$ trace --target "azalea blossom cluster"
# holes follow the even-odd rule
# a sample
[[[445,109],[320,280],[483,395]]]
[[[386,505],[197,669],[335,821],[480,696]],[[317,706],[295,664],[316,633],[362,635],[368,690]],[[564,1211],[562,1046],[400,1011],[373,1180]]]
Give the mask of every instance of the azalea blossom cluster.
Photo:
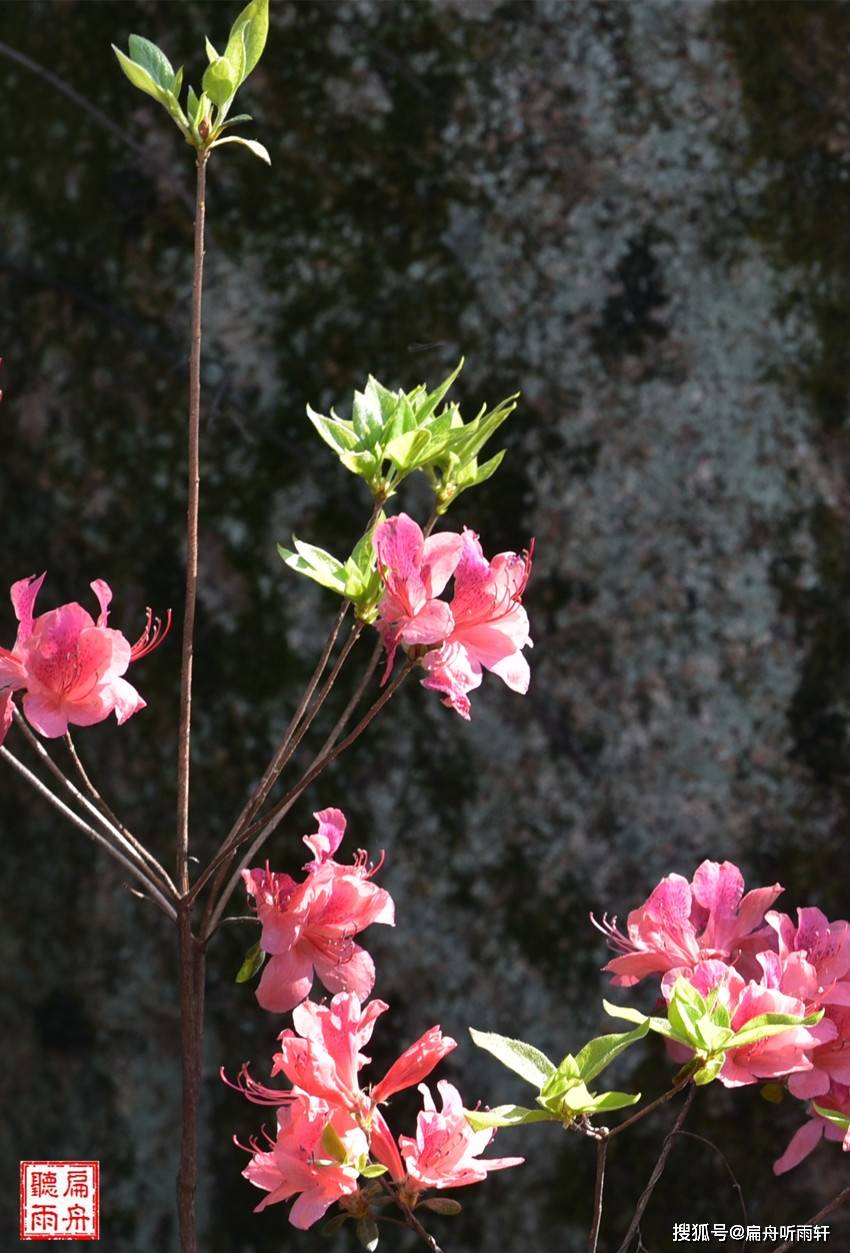
[[[423,1080],[457,1043],[435,1025],[407,1048],[379,1081],[364,1085],[359,1074],[370,1059],[364,1054],[378,1017],[390,1007],[382,1000],[365,1001],[375,981],[374,963],[351,938],[373,922],[394,923],[393,903],[388,893],[370,882],[376,868],[367,869],[365,853],[359,852],[353,866],[340,865],[333,858],[345,831],[346,819],[337,808],[317,812],[318,831],[303,838],[314,854],[303,883],[266,869],[245,871],[245,883],[263,926],[260,944],[272,957],[256,993],[262,1006],[272,1009],[293,1009],[293,1027],[280,1032],[270,1075],[283,1075],[292,1086],[281,1090],[255,1081],[245,1064],[234,1085],[252,1102],[277,1108],[275,1134],[264,1132],[265,1144],[253,1138],[246,1148],[252,1158],[242,1174],[266,1194],[256,1210],[296,1197],[289,1219],[295,1227],[308,1228],[336,1201],[351,1218],[363,1218],[390,1196],[412,1211],[426,1190],[463,1186],[483,1180],[489,1171],[520,1164],[521,1158],[480,1159],[495,1131],[472,1131],[458,1090],[445,1080],[438,1083],[440,1110]],[[394,1094],[418,1084],[423,1100],[414,1136],[394,1136],[381,1109]],[[314,971],[325,986],[336,993],[327,1005],[307,999]],[[390,1193],[372,1180],[387,1174]]]
[[[443,694],[443,703],[468,720],[470,715],[469,693],[481,685],[483,668],[497,675],[513,690],[525,694],[529,685],[529,667],[521,649],[532,645],[527,614],[520,601],[530,574],[533,548],[521,555],[506,551],[487,561],[476,533],[465,527],[462,533],[443,532],[426,537],[417,523],[404,512],[376,526],[373,542],[384,589],[378,608],[380,632],[387,650],[386,683],[399,645],[421,650],[418,658],[427,675],[421,684]],[[455,579],[452,600],[439,599],[451,578]]]
[[[23,691],[23,712],[34,729],[47,738],[61,737],[70,725],[88,726],[100,722],[114,712],[120,725],[146,705],[141,695],[123,676],[130,664],[151,652],[167,635],[171,619],[170,611],[164,626],[148,610],[145,630],[132,646],[122,633],[107,626],[108,610],[113,595],[108,584],[100,578],[90,584],[100,607],[96,622],[80,604],[73,601],[35,617],[35,603],[44,581],[45,575],[17,580],[11,587],[11,600],[19,626],[13,649],[0,648],[0,744],[4,739],[13,718],[13,693]]]
[[[704,996],[714,991],[728,1011],[735,1032],[760,1015],[774,1013],[803,1017],[823,1011],[817,1024],[797,1026],[727,1051],[718,1079],[729,1088],[766,1080],[782,1082],[791,1095],[810,1102],[809,1117],[773,1167],[778,1175],[798,1164],[823,1137],[840,1141],[850,1151],[850,1132],[819,1114],[813,1105],[850,1116],[850,923],[830,920],[816,906],[798,909],[796,923],[789,915],[770,908],[783,890],[779,883],[744,893],[744,879],[735,864],[706,861],[698,867],[691,882],[676,873],[664,877],[641,907],[628,914],[626,934],[606,919],[599,925],[618,954],[606,966],[615,985],[630,987],[648,976],[660,976],[662,994],[669,1003],[677,979],[684,978]]]

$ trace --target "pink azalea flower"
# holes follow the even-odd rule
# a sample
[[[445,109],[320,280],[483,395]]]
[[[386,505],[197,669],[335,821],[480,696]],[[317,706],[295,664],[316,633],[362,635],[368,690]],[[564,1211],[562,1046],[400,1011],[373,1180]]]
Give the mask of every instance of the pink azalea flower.
[[[163,640],[170,626],[170,611],[164,628],[148,614],[146,628],[132,647],[121,632],[107,627],[108,607],[113,594],[103,579],[90,583],[100,606],[97,622],[76,601],[34,617],[34,605],[45,576],[22,579],[11,586],[11,599],[19,625],[15,644],[11,650],[0,648],[0,744],[4,738],[12,718],[12,693],[24,689],[23,710],[34,729],[49,739],[64,735],[70,725],[88,726],[101,721],[114,712],[119,725],[145,706],[143,698],[123,677],[130,663],[147,654]]]
[[[629,987],[649,975],[675,971],[685,974],[703,961],[717,959],[732,964],[743,964],[746,973],[751,973],[753,953],[767,945],[763,924],[765,912],[783,890],[779,883],[743,894],[744,882],[739,869],[731,862],[718,863],[705,860],[696,871],[691,884],[682,876],[672,873],[660,882],[643,905],[628,915],[626,936],[616,928],[616,917],[610,924],[606,917],[601,924],[594,923],[607,937],[611,946],[622,953],[603,968],[613,974],[612,984]]]
[[[394,905],[388,893],[370,881],[377,868],[367,868],[365,853],[360,849],[353,865],[345,866],[332,859],[346,828],[346,818],[338,808],[317,811],[318,832],[303,839],[315,856],[305,867],[308,877],[299,885],[291,876],[260,869],[242,871],[247,891],[253,897],[262,926],[260,945],[271,956],[255,993],[262,1008],[275,1012],[287,1012],[305,998],[311,990],[314,972],[330,992],[353,991],[364,1001],[374,987],[375,969],[371,956],[352,938],[374,922],[394,926]]]
[[[850,972],[850,924],[844,920],[830,922],[819,908],[809,907],[798,910],[798,923],[796,927],[788,915],[777,911],[767,912],[765,920],[777,936],[779,957],[786,960],[791,954],[799,954],[806,964],[806,971],[814,986],[811,995],[805,998],[813,1005],[839,1004],[850,1005],[850,982],[841,982]]]
[[[252,1160],[242,1173],[253,1184],[269,1193],[254,1210],[260,1212],[268,1206],[300,1194],[290,1213],[289,1220],[296,1228],[305,1229],[313,1225],[334,1202],[357,1191],[358,1170],[355,1162],[369,1151],[367,1137],[349,1113],[302,1093],[296,1093],[288,1103],[277,1110],[277,1138],[269,1140],[269,1149],[264,1149],[255,1141],[251,1141]],[[330,1159],[321,1139],[328,1124],[339,1137],[352,1164],[343,1164]]]
[[[509,552],[498,554],[490,563],[485,558],[477,535],[465,527],[462,538],[463,549],[455,571],[454,595],[449,607],[455,624],[440,649],[427,653],[422,664],[429,673],[422,686],[444,693],[443,704],[453,708],[468,720],[470,715],[468,692],[480,686],[483,668],[497,675],[513,690],[523,694],[529,689],[530,671],[521,649],[532,645],[527,614],[520,601],[531,571],[533,546],[522,556]]]
[[[454,572],[461,554],[462,540],[458,534],[442,533],[426,538],[417,523],[404,513],[382,522],[376,529],[373,542],[385,590],[379,606],[380,628],[388,653],[384,682],[390,674],[397,645],[426,645],[441,641],[447,637],[453,626],[453,618],[447,602],[437,599]]]
[[[835,1026],[835,1034],[833,1038],[818,1046],[811,1055],[812,1069],[805,1073],[791,1075],[787,1086],[793,1095],[801,1099],[816,1098],[820,1104],[820,1098],[829,1092],[835,1084],[850,1086],[850,1006],[839,1004],[828,1004],[822,1021],[830,1021]]]
[[[780,1013],[804,1017],[808,1008],[803,1001],[782,991],[783,973],[782,963],[775,953],[760,954],[764,970],[763,982],[745,981],[735,968],[715,959],[701,962],[685,977],[704,996],[718,987],[720,1001],[729,1011],[732,1029],[739,1032],[751,1019],[767,1013]],[[836,1026],[825,1018],[813,1027],[791,1027],[777,1034],[728,1050],[718,1078],[726,1087],[737,1087],[813,1069],[812,1054],[819,1045],[834,1038]],[[662,992],[668,1001],[681,971],[669,971],[662,980]]]
[[[360,1051],[370,1038],[376,1018],[389,1007],[384,1002],[374,1001],[362,1007],[356,995],[343,993],[334,997],[328,1007],[306,1002],[293,1013],[294,1032],[286,1029],[280,1036],[280,1050],[275,1056],[272,1074],[283,1072],[294,1085],[352,1111],[368,1114],[376,1105],[401,1090],[414,1086],[429,1073],[444,1056],[456,1047],[456,1040],[443,1036],[440,1027],[433,1027],[406,1049],[378,1083],[368,1093],[361,1090],[358,1072],[369,1059]]]
[[[850,1151],[850,1130],[845,1132],[841,1127],[823,1118],[812,1109],[808,1120],[795,1132],[784,1153],[774,1163],[773,1170],[776,1175],[781,1175],[792,1169],[811,1153],[822,1138],[841,1142],[844,1151]],[[834,1109],[850,1118],[850,1087],[841,1083],[833,1083],[828,1094],[818,1098],[817,1104],[824,1108]]]
[[[423,1111],[418,1114],[415,1138],[400,1136],[399,1142],[408,1177],[407,1186],[413,1191],[433,1187],[439,1189],[470,1185],[484,1180],[488,1172],[522,1164],[525,1160],[520,1157],[485,1159],[479,1157],[493,1138],[496,1129],[473,1130],[467,1121],[459,1091],[446,1080],[437,1084],[442,1100],[442,1110],[437,1111],[427,1085],[421,1084],[419,1089],[423,1096]]]

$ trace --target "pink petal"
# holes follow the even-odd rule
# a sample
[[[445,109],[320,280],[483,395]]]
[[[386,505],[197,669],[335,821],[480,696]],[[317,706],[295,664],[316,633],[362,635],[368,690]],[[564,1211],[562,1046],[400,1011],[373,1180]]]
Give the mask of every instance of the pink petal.
[[[824,1127],[822,1122],[813,1119],[808,1121],[795,1132],[784,1153],[773,1163],[773,1171],[775,1175],[780,1175],[792,1169],[813,1151],[823,1134]]]
[[[417,523],[404,513],[388,519],[377,527],[374,534],[373,545],[380,565],[391,571],[398,579],[405,580],[414,574],[418,578],[423,556],[424,546],[423,534]]]
[[[388,1167],[391,1178],[398,1181],[404,1178],[405,1172],[399,1151],[392,1133],[385,1120],[379,1108],[375,1107],[372,1114],[372,1125],[370,1143],[371,1153],[377,1160]]]
[[[31,634],[33,627],[33,616],[34,604],[46,576],[43,574],[39,577],[34,576],[18,581],[12,585],[10,596],[19,624],[16,643],[16,647],[23,643]]]
[[[7,688],[0,691],[0,745],[2,745],[11,724],[13,716],[13,710],[12,691]]]
[[[347,822],[346,817],[340,809],[328,808],[312,814],[318,825],[317,833],[303,837],[303,841],[314,854],[314,862],[307,865],[320,864],[333,856],[343,838]]]
[[[498,662],[490,667],[491,672],[501,678],[510,689],[523,695],[527,692],[530,682],[530,669],[527,661],[522,653],[516,652]]]
[[[454,573],[463,549],[463,537],[458,534],[447,532],[431,536],[424,541],[423,556],[423,573],[432,597],[438,597]]]
[[[27,692],[23,699],[23,708],[26,717],[34,729],[47,738],[59,738],[68,730],[68,719],[65,706],[54,698],[39,693]]]
[[[438,600],[430,600],[416,615],[405,622],[398,633],[398,639],[405,644],[411,645],[439,643],[450,635],[454,627],[454,621],[450,607],[446,602]]]
[[[286,953],[272,956],[265,968],[256,991],[257,1000],[265,1010],[282,1013],[294,1009],[309,993],[313,979],[312,960],[299,946]]]
[[[112,593],[110,587],[104,580],[96,579],[90,585],[99,603],[100,611],[96,625],[99,627],[106,627],[108,616],[108,607],[112,599]]]
[[[383,1079],[373,1088],[372,1097],[375,1103],[386,1099],[395,1093],[409,1087],[416,1086],[428,1075],[442,1058],[457,1046],[457,1042],[449,1037],[443,1037],[440,1027],[436,1025],[424,1033],[421,1037],[405,1050],[387,1072]]]
[[[375,967],[372,957],[360,945],[352,944],[345,960],[335,959],[317,949],[313,949],[313,960],[318,977],[327,989],[333,993],[352,992],[362,1001],[366,1000],[371,993],[375,980]]]
[[[146,707],[146,703],[134,687],[128,682],[122,678],[115,678],[110,683],[108,691],[113,702],[114,710],[118,724],[122,724],[135,713]]]

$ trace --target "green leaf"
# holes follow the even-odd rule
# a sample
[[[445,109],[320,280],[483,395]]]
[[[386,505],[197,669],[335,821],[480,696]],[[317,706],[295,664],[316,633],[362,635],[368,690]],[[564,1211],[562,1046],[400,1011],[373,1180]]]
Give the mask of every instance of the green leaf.
[[[426,430],[415,430],[403,433],[390,440],[384,450],[384,457],[392,462],[400,472],[405,473],[415,468],[422,461],[430,443],[430,436]]]
[[[297,551],[293,552],[278,544],[278,553],[289,567],[303,574],[331,590],[344,595],[345,587],[344,566],[340,561],[320,548],[302,542],[293,536],[293,542]]]
[[[612,1091],[593,1097],[593,1103],[591,1112],[606,1112],[634,1105],[641,1099],[641,1094],[630,1094],[616,1091]]]
[[[175,74],[170,62],[164,53],[152,42],[142,37],[132,34],[128,38],[129,53],[132,61],[141,66],[147,71],[156,84],[165,89],[173,89]]]
[[[257,974],[264,964],[266,955],[258,942],[248,950],[234,980],[238,984],[248,982]]]
[[[462,1211],[462,1205],[456,1200],[449,1198],[430,1198],[420,1203],[419,1208],[423,1208],[444,1216],[455,1216]]]
[[[609,1065],[619,1055],[632,1044],[646,1036],[650,1028],[649,1019],[645,1019],[632,1031],[621,1034],[613,1034],[597,1037],[588,1042],[580,1051],[575,1059],[581,1077],[586,1083],[590,1082]]]
[[[352,412],[352,422],[353,428],[365,447],[370,449],[375,447],[376,442],[383,432],[383,418],[379,401],[376,395],[368,388],[363,393],[355,391]]]
[[[218,108],[223,108],[232,97],[238,84],[238,77],[236,69],[226,57],[220,57],[209,65],[204,74],[202,82],[203,89]]]
[[[457,378],[464,365],[464,360],[462,356],[457,366],[435,390],[427,395],[427,399],[423,403],[416,411],[417,424],[422,425],[433,415],[436,409]]]
[[[386,1173],[388,1168],[384,1165],[379,1163],[369,1163],[361,1169],[360,1174],[366,1178],[376,1178]]]
[[[358,1220],[356,1226],[356,1235],[361,1245],[371,1253],[377,1248],[379,1241],[379,1234],[377,1226],[374,1220],[370,1217],[363,1217]]]
[[[555,1072],[556,1067],[543,1053],[527,1043],[490,1032],[484,1032],[469,1028],[474,1043],[489,1052],[508,1068],[516,1073],[539,1090],[542,1088],[549,1076]]]
[[[708,1016],[704,1016],[697,1024],[699,1036],[706,1050],[712,1054],[726,1049],[733,1036],[732,1030],[713,1021]]]
[[[568,1111],[573,1115],[584,1112],[593,1108],[594,1098],[584,1083],[580,1082],[573,1082],[557,1096],[546,1097],[546,1107],[552,1109],[556,1107],[558,1112]]]
[[[339,458],[342,464],[353,473],[370,481],[374,476],[379,466],[372,452],[346,452],[340,454]]]
[[[649,1023],[649,1030],[668,1037],[672,1036],[673,1032],[667,1019],[653,1016],[648,1017],[639,1011],[628,1007],[615,1005],[604,999],[602,1003],[606,1013],[613,1017],[636,1023],[641,1023],[645,1021]]]
[[[246,52],[246,36],[247,24],[243,24],[238,30],[232,30],[224,54],[234,67],[237,74],[237,87],[243,82],[246,76],[245,72]]]
[[[309,419],[323,440],[336,452],[353,450],[357,447],[359,442],[358,437],[350,423],[334,416],[328,417],[317,413],[308,404],[307,413]]]
[[[187,90],[187,111],[190,122],[196,125],[200,119],[198,113],[200,101],[194,90],[190,85]]]
[[[183,81],[184,71],[182,66],[175,74],[170,90],[174,94],[175,99],[179,99]]]
[[[270,156],[264,145],[258,141],[249,139],[239,136],[228,136],[217,140],[210,147],[217,147],[229,143],[235,143],[243,146],[247,148],[256,156],[271,166]]]
[[[321,1138],[321,1142],[329,1157],[342,1165],[347,1161],[348,1153],[344,1143],[332,1124],[328,1122],[324,1127]]]
[[[205,36],[205,49],[209,64],[211,64],[219,58],[219,55],[215,48],[212,44],[208,37]]]
[[[567,1054],[554,1072],[548,1078],[540,1090],[540,1099],[550,1108],[554,1108],[553,1100],[581,1081],[581,1077],[576,1060],[572,1055]]]
[[[557,1114],[547,1109],[530,1109],[513,1105],[502,1105],[489,1110],[464,1110],[465,1117],[472,1128],[477,1131],[495,1127],[506,1127],[517,1126],[535,1122],[557,1120]]]
[[[815,1102],[813,1102],[813,1108],[819,1115],[831,1123],[844,1130],[850,1129],[850,1117],[847,1116],[834,1109],[820,1106]]]
[[[261,57],[267,40],[269,19],[269,0],[252,0],[236,18],[231,29],[225,54],[230,56],[232,48],[237,42],[241,42],[244,48],[244,63],[240,83],[244,81],[253,70]]]
[[[219,132],[232,126],[240,124],[245,121],[249,121],[253,120],[251,115],[241,114],[231,118],[217,126]]]
[[[726,1049],[734,1049],[761,1039],[779,1034],[792,1027],[817,1025],[825,1012],[821,1010],[803,1017],[788,1014],[770,1013],[759,1015],[749,1020],[739,1031],[733,1034]]]
[[[151,76],[147,69],[137,64],[129,58],[114,45],[111,46],[125,75],[135,87],[161,103],[162,99],[162,90]]]

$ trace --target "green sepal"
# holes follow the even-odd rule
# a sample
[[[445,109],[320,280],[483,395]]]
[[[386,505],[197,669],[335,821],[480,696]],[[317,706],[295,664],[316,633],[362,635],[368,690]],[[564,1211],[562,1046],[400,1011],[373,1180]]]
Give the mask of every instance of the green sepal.
[[[128,47],[130,57],[134,63],[144,68],[156,84],[164,89],[174,89],[175,73],[167,56],[152,42],[138,35],[131,34],[128,39]]]
[[[490,1032],[482,1032],[470,1027],[470,1035],[477,1046],[489,1052],[508,1068],[540,1090],[556,1069],[555,1065],[541,1052],[528,1043]]]
[[[419,1204],[421,1205],[417,1208],[423,1208],[443,1216],[455,1216],[462,1211],[462,1205],[457,1201],[451,1198],[444,1198],[438,1197],[427,1199]]]
[[[344,1143],[332,1124],[328,1122],[324,1127],[321,1138],[322,1145],[329,1157],[339,1164],[345,1164],[348,1158],[348,1154]]]
[[[476,1131],[492,1128],[499,1128],[517,1126],[535,1122],[550,1121],[558,1121],[558,1114],[548,1109],[530,1109],[514,1105],[502,1105],[489,1110],[464,1110],[467,1123]]]
[[[339,560],[320,548],[300,541],[293,535],[294,552],[278,544],[278,553],[288,566],[323,586],[341,595],[345,595],[345,567]]]
[[[380,1163],[369,1163],[360,1169],[360,1175],[369,1179],[379,1177],[387,1173],[388,1167]]]
[[[353,1218],[353,1216],[347,1213],[340,1213],[335,1215],[322,1226],[319,1233],[321,1236],[327,1238],[334,1234],[343,1226],[345,1222]]]
[[[692,1074],[692,1081],[699,1086],[704,1086],[716,1079],[722,1069],[725,1059],[723,1053],[710,1058]]]
[[[378,1228],[374,1220],[370,1217],[363,1217],[358,1220],[356,1226],[356,1232],[357,1238],[361,1245],[371,1253],[377,1248],[379,1241],[379,1233]]]
[[[235,977],[235,983],[240,984],[250,981],[257,974],[264,964],[266,955],[258,942],[248,950]]]

